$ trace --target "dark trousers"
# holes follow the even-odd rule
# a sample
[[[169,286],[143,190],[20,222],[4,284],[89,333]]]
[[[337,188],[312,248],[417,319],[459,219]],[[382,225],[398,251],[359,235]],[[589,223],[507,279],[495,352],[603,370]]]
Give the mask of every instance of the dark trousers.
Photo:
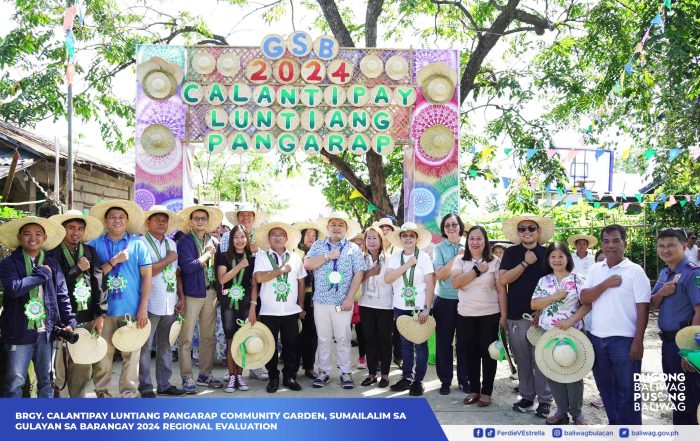
[[[302,366],[304,370],[314,370],[314,365],[318,340],[313,313],[314,310],[312,293],[306,293],[304,301],[304,309],[306,313],[305,317],[302,321],[302,329],[298,339],[297,352],[298,366]]]
[[[453,352],[454,354],[453,341],[457,330],[458,316],[457,309],[458,299],[446,299],[436,296],[433,307],[433,316],[436,322],[436,372],[442,384],[451,385],[453,377]],[[464,386],[467,390],[469,387],[469,367],[467,363],[467,351],[457,351],[456,355],[457,361],[457,378],[458,384]]]
[[[298,314],[284,316],[260,316],[259,320],[269,328],[276,341],[279,335],[282,343],[282,352],[283,368],[282,373],[284,378],[288,378],[295,377],[298,369],[298,357],[296,352],[298,336]],[[278,357],[277,350],[275,350],[272,359],[265,365],[270,378],[279,378],[278,361]]]
[[[395,320],[394,320],[391,339],[393,351],[393,358],[397,360],[402,360],[401,342],[401,338],[400,334],[397,329]]]
[[[678,353],[679,349],[674,341],[662,343],[662,369],[665,374],[684,374],[684,381],[677,381],[681,378],[666,381],[666,385],[670,394],[678,396],[682,392],[685,396],[685,400],[679,402],[678,400],[672,400],[676,410],[673,411],[673,425],[698,425],[696,413],[700,399],[700,374],[684,372],[681,368],[681,358]]]
[[[365,357],[366,353],[366,338],[362,321],[360,321],[354,325],[357,338],[359,357]]]
[[[641,361],[633,361],[628,357],[633,337],[614,336],[603,338],[590,334],[595,356],[595,362],[593,368],[594,377],[604,403],[606,414],[611,425],[642,425],[641,400],[634,400],[634,373],[641,373]],[[635,403],[639,406],[639,410],[635,410]]]
[[[492,396],[495,375],[497,368],[497,362],[491,358],[487,348],[497,339],[500,313],[490,315],[469,317],[457,316],[457,355],[459,360],[460,353],[466,358],[467,370],[471,392]],[[480,375],[483,369],[483,376]]]
[[[393,310],[388,310],[378,309],[360,306],[360,315],[366,343],[366,356],[369,375],[374,376],[377,374],[377,368],[378,362],[381,363],[381,375],[389,375],[392,353],[391,338],[393,323]]]
[[[403,359],[402,370],[403,378],[409,380],[422,382],[427,371],[428,357],[428,349],[427,342],[416,344],[408,340],[401,336],[402,351]],[[397,318],[403,315],[411,316],[413,311],[394,308],[394,317]]]

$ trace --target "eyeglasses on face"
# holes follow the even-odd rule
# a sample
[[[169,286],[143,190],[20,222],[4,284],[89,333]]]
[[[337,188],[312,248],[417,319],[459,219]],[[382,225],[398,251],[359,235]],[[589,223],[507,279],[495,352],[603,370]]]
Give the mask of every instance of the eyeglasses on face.
[[[445,223],[444,226],[446,228],[458,228],[459,226],[459,224],[455,222],[456,223]]]
[[[403,233],[405,234],[400,234],[399,238],[400,237],[402,239],[417,239],[417,235],[413,234],[407,234]]]
[[[538,230],[538,227],[534,225],[530,225],[528,226],[518,226],[517,231],[521,233],[523,233],[527,231],[532,232],[534,232]]]
[[[208,220],[208,218],[206,217],[193,217],[190,219],[194,222],[207,222]]]

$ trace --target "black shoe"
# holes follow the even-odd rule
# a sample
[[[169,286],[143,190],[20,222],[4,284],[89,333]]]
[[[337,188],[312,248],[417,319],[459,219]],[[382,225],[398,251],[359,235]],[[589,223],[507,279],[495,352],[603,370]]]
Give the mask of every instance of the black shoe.
[[[411,384],[409,392],[410,397],[411,396],[421,396],[425,390],[421,381],[415,381]]]
[[[467,394],[471,393],[471,389],[469,384],[467,383],[461,383],[463,384],[459,384],[458,388],[464,392],[466,394]]]
[[[186,393],[183,389],[179,389],[175,386],[174,385],[170,385],[168,389],[162,390],[158,390],[157,394],[159,395],[176,396],[181,396],[186,394]]]
[[[358,345],[357,341],[355,340],[351,340],[351,347],[357,347]]]
[[[517,387],[514,387],[513,392],[515,393],[519,393],[519,386],[515,386]]]
[[[369,376],[362,381],[360,385],[365,387],[377,383],[377,380],[375,376],[374,378]]]
[[[539,404],[535,412],[535,415],[542,418],[546,418],[548,417],[550,413],[551,407],[549,403],[539,403]],[[568,415],[567,417],[567,423],[568,421]]]
[[[265,390],[269,393],[274,393],[278,390],[279,384],[279,378],[270,378],[268,384]]]
[[[173,363],[178,361],[178,352],[176,351],[172,351],[172,361]]]
[[[300,391],[302,388],[299,384],[294,377],[290,377],[283,380],[283,385],[289,389],[293,391]]]
[[[402,364],[403,362],[401,358],[395,358],[394,357],[393,362],[400,370],[402,368]]]
[[[442,395],[449,395],[450,393],[450,384],[442,384],[439,390],[439,394]]]
[[[141,398],[156,398],[156,394],[151,390],[150,391],[146,391],[141,393]]]
[[[513,404],[513,410],[523,413],[531,412],[532,411],[534,406],[534,402],[530,400],[522,399],[519,401]]]
[[[381,388],[386,388],[389,384],[389,383],[388,379],[382,378],[379,380],[378,387]]]
[[[412,382],[412,381],[405,378],[401,378],[398,382],[390,386],[390,390],[395,391],[402,391],[409,390],[411,386]]]

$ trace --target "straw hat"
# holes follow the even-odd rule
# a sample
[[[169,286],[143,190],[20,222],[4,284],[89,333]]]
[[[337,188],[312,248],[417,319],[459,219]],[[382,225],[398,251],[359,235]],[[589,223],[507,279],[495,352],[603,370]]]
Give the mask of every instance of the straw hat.
[[[91,216],[85,215],[79,210],[69,210],[64,213],[52,216],[48,219],[62,225],[66,222],[75,219],[83,220],[85,223],[85,232],[83,238],[83,242],[88,242],[102,234],[104,227],[99,220]]]
[[[145,128],[140,138],[142,147],[144,151],[152,156],[165,156],[173,150],[175,146],[175,138],[170,129],[163,125],[159,124],[151,124]]]
[[[379,77],[382,73],[384,68],[382,60],[378,56],[374,54],[369,54],[362,58],[360,62],[360,72],[368,78],[375,78]]]
[[[520,222],[525,221],[531,221],[536,223],[540,229],[540,237],[539,242],[540,244],[547,243],[553,237],[554,231],[554,223],[552,219],[528,213],[507,219],[502,223],[502,231],[506,238],[517,245],[521,242],[517,232],[517,228]]]
[[[445,156],[454,148],[455,136],[451,129],[443,125],[438,124],[427,128],[420,137],[420,144],[423,151],[429,155],[436,158],[441,158]]]
[[[538,342],[541,337],[546,331],[539,326],[530,326],[526,333],[526,337],[528,341],[529,341],[531,345],[536,346]]]
[[[254,233],[254,237],[255,241],[261,249],[267,250],[271,247],[268,239],[268,235],[271,230],[277,228],[283,229],[287,235],[287,240],[284,247],[289,250],[296,248],[301,240],[301,232],[295,227],[289,224],[281,222],[271,222],[257,228]]]
[[[432,242],[432,234],[428,231],[420,227],[416,224],[412,222],[406,222],[398,229],[387,235],[388,239],[396,250],[403,250],[403,245],[400,239],[400,233],[410,231],[416,232],[418,236],[416,247],[422,250]]]
[[[255,228],[262,224],[266,217],[265,212],[261,210],[257,210],[253,204],[247,202],[243,202],[237,209],[232,211],[226,212],[226,218],[231,224],[236,225],[239,223],[237,217],[239,212],[253,212],[255,215],[255,220],[253,226]]]
[[[183,220],[184,222],[182,229],[183,232],[188,233],[191,231],[191,227],[189,223],[191,214],[195,211],[201,210],[208,213],[208,220],[206,228],[206,232],[209,233],[215,230],[221,225],[223,217],[222,211],[218,207],[199,205],[194,205],[183,209],[177,213]]]
[[[427,321],[421,325],[418,321],[418,316],[413,316],[403,315],[396,319],[396,325],[399,332],[404,338],[416,344],[420,344],[427,341],[435,330],[436,324],[435,319],[429,315]]]
[[[598,239],[592,235],[584,234],[576,234],[568,237],[567,242],[570,247],[575,247],[578,240],[586,240],[588,243],[588,247],[591,248],[595,247],[598,243]]]
[[[218,71],[223,75],[227,77],[232,77],[237,75],[240,69],[241,65],[239,57],[235,54],[231,53],[225,53],[220,55],[216,62],[216,66]]]
[[[153,205],[149,210],[144,213],[144,231],[148,230],[147,229],[147,223],[150,217],[155,214],[164,214],[168,216],[168,229],[165,234],[168,235],[173,233],[178,230],[181,230],[184,226],[185,222],[183,218],[176,213],[170,210],[166,207],[162,205]]]
[[[143,223],[143,219],[144,213],[140,206],[133,201],[116,199],[101,201],[91,208],[89,214],[103,223],[105,223],[105,216],[108,210],[112,208],[120,208],[126,212],[129,220],[127,230],[130,233],[138,233]]]
[[[490,357],[494,360],[498,361],[502,361],[506,359],[506,350],[502,341],[500,340],[496,340],[489,345],[488,350]]]
[[[457,72],[446,64],[442,62],[435,62],[424,67],[416,74],[416,80],[421,86],[424,97],[431,103],[440,105],[449,102],[452,98],[454,94],[454,89],[457,82]]]
[[[541,336],[535,348],[535,358],[538,368],[549,379],[561,383],[571,383],[581,380],[591,371],[594,363],[594,352],[590,340],[580,331],[574,328],[563,330],[559,328],[552,328]]]
[[[337,211],[332,213],[328,217],[319,218],[316,222],[317,225],[322,231],[327,232],[328,224],[332,219],[339,219],[345,221],[347,226],[347,230],[345,236],[346,239],[351,239],[357,235],[362,229],[361,225],[357,221],[350,219],[348,215],[343,212]]]
[[[408,74],[409,68],[408,62],[403,56],[395,55],[388,59],[385,66],[385,70],[388,77],[394,80],[401,80]]]
[[[309,221],[302,221],[300,222],[296,222],[292,224],[295,227],[301,232],[308,229],[312,229],[316,230],[317,234],[317,240],[323,239],[327,236],[325,231],[319,228],[319,227],[315,222]]]
[[[61,224],[49,219],[33,216],[13,220],[0,225],[0,242],[8,248],[13,250],[19,247],[20,243],[17,237],[20,229],[25,225],[33,223],[40,225],[44,230],[47,236],[42,248],[44,251],[48,251],[59,245],[63,240],[65,236],[65,230]]]
[[[107,352],[108,346],[106,340],[102,337],[92,333],[86,329],[82,328],[76,328],[75,333],[79,335],[78,341],[73,344],[68,344],[68,348],[72,361],[77,364],[91,364],[96,363],[103,359]]]
[[[246,321],[233,336],[231,347],[232,356],[237,365],[247,369],[254,369],[264,367],[267,362],[271,359],[276,349],[276,341],[269,329],[262,322],[258,321],[253,325]],[[245,363],[243,363],[243,354],[241,345],[244,345],[245,351]]]
[[[178,338],[182,327],[182,323],[185,319],[180,315],[178,313],[178,318],[172,323],[169,333],[169,342],[170,346],[174,345]]]
[[[176,92],[179,85],[184,80],[184,74],[179,65],[167,61],[159,57],[152,57],[149,61],[142,63],[137,66],[137,77],[146,95],[153,99],[166,99],[172,96]]]
[[[396,231],[398,228],[393,222],[391,219],[387,218],[381,218],[380,220],[373,223],[372,225],[377,227],[380,228],[385,225],[391,227],[393,231]]]
[[[678,331],[675,338],[676,343],[679,349],[696,350],[700,350],[700,343],[696,337],[696,334],[700,333],[700,326],[687,326]]]
[[[203,75],[207,75],[212,73],[217,66],[217,64],[213,56],[209,52],[205,51],[199,51],[193,56],[191,65],[193,69],[198,73]]]
[[[130,314],[126,314],[125,317],[127,324],[116,330],[112,337],[112,345],[123,353],[128,353],[139,350],[146,342],[150,334],[151,326],[150,320],[148,320],[146,325],[142,328],[138,328],[136,322],[131,320]]]

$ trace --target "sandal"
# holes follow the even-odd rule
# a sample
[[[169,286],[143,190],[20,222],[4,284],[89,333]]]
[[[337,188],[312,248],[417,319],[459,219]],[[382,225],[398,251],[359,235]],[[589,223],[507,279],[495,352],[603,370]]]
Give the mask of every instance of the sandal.
[[[491,397],[487,395],[480,395],[478,400],[477,403],[478,407],[486,407],[490,405],[491,405]]]
[[[475,393],[471,393],[473,394],[469,394],[463,401],[464,404],[466,405],[470,405],[476,403],[479,399],[480,395]]]

